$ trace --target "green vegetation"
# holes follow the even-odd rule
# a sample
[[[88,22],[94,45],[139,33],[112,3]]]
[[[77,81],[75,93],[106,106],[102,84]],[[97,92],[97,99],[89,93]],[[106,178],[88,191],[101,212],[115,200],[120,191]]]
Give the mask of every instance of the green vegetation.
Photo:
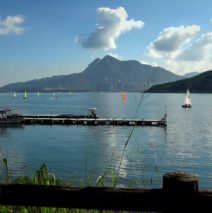
[[[63,185],[61,179],[57,179],[54,175],[49,173],[45,164],[42,164],[41,166],[32,177],[22,176],[24,177],[19,177],[12,181],[9,179],[8,170],[7,159],[3,159],[3,168],[2,166],[3,171],[2,173],[5,177],[5,182],[8,183],[28,184],[43,185]],[[77,212],[81,212],[78,210],[73,210],[57,208],[37,207],[33,207],[13,206],[0,206],[0,212],[3,213],[15,212],[19,213],[60,213]]]
[[[166,93],[170,92],[177,93],[183,92],[184,93],[186,92],[187,88],[193,93],[212,93],[212,83],[211,85],[212,79],[212,71],[208,71],[194,77],[169,83],[162,84],[156,85],[151,87],[147,92],[153,92]]]
[[[16,178],[15,180],[11,180],[9,176],[7,159],[3,159],[2,166],[1,176],[4,176],[3,183],[29,184],[42,185],[48,185],[67,186],[71,186],[71,184],[68,184],[64,182],[60,179],[56,178],[54,174],[49,173],[47,167],[44,163],[41,166],[38,170],[36,170],[35,174],[30,177],[26,176]],[[9,213],[13,212],[22,213],[88,213],[86,212],[93,213],[99,213],[97,212],[105,213],[109,213],[114,211],[110,211],[104,210],[105,211],[93,210],[74,209],[60,208],[39,207],[35,207],[13,206],[0,206],[0,212],[3,213]],[[105,175],[109,172],[107,171],[104,175],[99,177],[96,182],[96,186],[104,186],[104,181]],[[111,184],[114,188],[115,187],[117,175],[114,169],[111,173]],[[134,181],[130,181],[130,182],[127,187],[132,187],[138,182]]]

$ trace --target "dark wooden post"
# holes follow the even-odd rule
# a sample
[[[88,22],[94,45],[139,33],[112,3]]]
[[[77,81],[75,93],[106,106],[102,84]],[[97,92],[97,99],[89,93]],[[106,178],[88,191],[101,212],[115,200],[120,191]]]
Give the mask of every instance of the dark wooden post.
[[[190,173],[180,172],[172,172],[165,174],[163,177],[163,189],[166,193],[173,194],[186,194],[186,195],[198,192],[198,177]]]
[[[193,202],[192,202],[194,198],[198,192],[198,177],[190,173],[182,172],[172,172],[165,174],[163,177],[163,187],[164,197],[166,201],[167,205],[165,205],[164,213],[165,212],[189,212],[189,211],[193,206]]]

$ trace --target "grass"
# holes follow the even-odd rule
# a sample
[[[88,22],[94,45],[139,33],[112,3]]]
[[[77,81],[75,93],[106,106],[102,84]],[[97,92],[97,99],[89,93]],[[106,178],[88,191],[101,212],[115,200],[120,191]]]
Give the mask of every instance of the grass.
[[[30,177],[26,176],[22,176],[17,178],[13,180],[11,180],[9,176],[8,169],[7,159],[3,159],[2,166],[2,170],[4,170],[0,173],[3,174],[5,182],[6,183],[29,184],[40,185],[71,186],[71,185],[64,182],[60,179],[56,178],[56,176],[55,175],[48,172],[47,166],[43,163],[39,169],[35,171],[35,174]],[[94,210],[76,209],[58,208],[40,207],[36,207],[14,206],[1,206],[0,204],[0,212],[3,213],[88,213],[86,212],[93,213],[110,213],[115,211],[103,210]],[[112,187],[115,187],[117,175],[114,169],[111,172],[111,183]],[[105,186],[104,176],[100,176],[96,181],[96,186]],[[137,182],[135,181],[130,181],[130,182],[127,187],[131,187]]]
[[[9,179],[8,170],[7,159],[3,159],[3,173],[5,176],[5,182],[8,183],[28,184],[41,185],[65,185],[65,183],[63,183],[61,179],[57,179],[54,175],[49,173],[47,168],[45,164],[42,164],[40,168],[36,171],[34,175],[30,177],[26,176],[19,177],[12,181]],[[0,212],[3,213],[12,213],[10,212],[19,213],[63,213],[76,212],[80,212],[77,210],[73,210],[62,208],[56,208],[38,207],[34,207],[14,206],[0,206]]]

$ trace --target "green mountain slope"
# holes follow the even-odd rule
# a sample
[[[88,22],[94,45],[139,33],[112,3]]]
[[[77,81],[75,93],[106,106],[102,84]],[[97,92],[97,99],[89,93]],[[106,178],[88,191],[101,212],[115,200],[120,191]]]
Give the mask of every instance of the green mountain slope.
[[[162,68],[158,67],[154,67],[147,65],[142,64],[137,61],[133,60],[125,61],[120,61],[110,56],[106,56],[102,59],[96,59],[91,63],[88,66],[83,72],[74,74],[57,76],[24,82],[9,84],[0,88],[0,92],[7,92],[14,91],[21,92],[25,91],[32,92],[41,91],[45,92],[56,91],[118,91],[124,90],[129,91],[141,91],[154,84],[174,81],[184,78],[174,74]]]
[[[194,77],[181,80],[174,82],[156,85],[151,87],[147,92],[170,92],[185,92],[187,88],[191,91],[189,92],[198,93],[212,93],[212,71],[208,71]]]

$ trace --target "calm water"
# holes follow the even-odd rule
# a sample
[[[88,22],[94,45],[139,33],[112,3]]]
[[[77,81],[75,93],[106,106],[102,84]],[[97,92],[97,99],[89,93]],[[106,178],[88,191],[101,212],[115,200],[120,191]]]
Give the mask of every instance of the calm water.
[[[0,106],[6,106],[15,109],[24,114],[57,113],[66,113],[87,114],[88,107],[97,107],[97,112],[100,117],[116,117],[133,118],[140,102],[143,101],[136,116],[138,118],[162,118],[165,111],[165,106],[167,106],[168,118],[168,125],[166,129],[155,127],[136,127],[126,149],[121,167],[118,183],[126,186],[132,180],[136,180],[141,187],[161,187],[163,174],[170,171],[186,171],[194,173],[199,176],[200,184],[200,188],[212,188],[212,95],[206,94],[192,94],[192,101],[193,105],[192,109],[187,110],[180,108],[184,98],[184,94],[145,94],[143,98],[141,93],[127,93],[127,100],[124,104],[121,99],[121,94],[117,93],[74,93],[72,94],[58,94],[58,98],[54,99],[52,94],[41,94],[39,97],[34,94],[30,94],[28,100],[23,100],[20,93],[18,98],[13,98],[11,94],[0,94]],[[15,177],[19,175],[31,175],[45,161],[49,170],[59,177],[71,182],[75,185],[89,181],[93,184],[99,175],[103,175],[105,171],[109,172],[118,168],[125,143],[133,127],[123,127],[101,126],[96,127],[82,126],[24,126],[17,128],[0,128],[0,138],[1,158],[7,158],[11,177]],[[106,183],[111,184],[110,174],[106,180]]]

